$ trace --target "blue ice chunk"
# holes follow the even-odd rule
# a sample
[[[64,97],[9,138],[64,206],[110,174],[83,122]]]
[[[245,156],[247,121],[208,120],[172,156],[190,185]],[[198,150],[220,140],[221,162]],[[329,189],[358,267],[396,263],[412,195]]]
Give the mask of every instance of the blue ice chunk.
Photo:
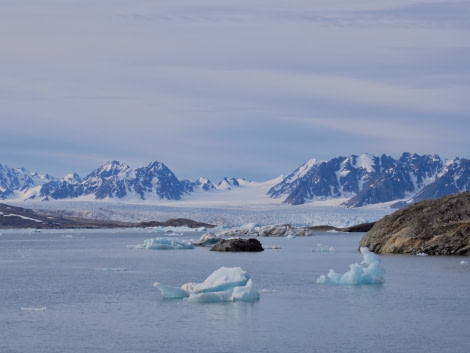
[[[228,291],[210,292],[194,294],[189,295],[185,300],[188,302],[197,303],[204,303],[223,302],[227,302],[234,301],[232,297],[232,291],[230,290],[226,290]]]
[[[384,275],[385,271],[382,265],[379,257],[375,254],[369,251],[369,249],[365,247],[361,247],[360,250],[364,259],[360,264],[350,264],[350,270],[343,274],[336,273],[332,268],[328,273],[327,276],[321,275],[316,281],[317,283],[324,284],[347,284],[351,285],[374,284],[384,284]]]
[[[163,250],[174,249],[193,249],[195,246],[188,241],[165,237],[158,237],[144,240],[142,244],[136,246],[135,248],[138,249]]]
[[[189,296],[189,293],[182,289],[177,287],[173,287],[164,285],[158,282],[155,282],[153,286],[160,290],[161,293],[164,298],[172,298],[170,299],[184,298]]]

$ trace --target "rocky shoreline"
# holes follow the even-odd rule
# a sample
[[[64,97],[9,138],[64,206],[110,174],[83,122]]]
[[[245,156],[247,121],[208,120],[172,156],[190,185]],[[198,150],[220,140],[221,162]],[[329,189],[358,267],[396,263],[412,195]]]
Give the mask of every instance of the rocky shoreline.
[[[175,227],[186,226],[190,228],[212,228],[216,226],[214,225],[183,218],[170,219],[162,222],[155,221],[141,222],[137,223],[95,219],[66,216],[62,215],[60,211],[44,213],[40,213],[33,210],[0,203],[0,228],[5,229],[24,229],[28,228],[41,229],[94,229],[117,228],[143,228],[163,226],[164,227],[174,226]]]
[[[416,254],[439,255],[470,255],[470,192],[464,192],[432,200],[420,202],[395,212],[376,222],[360,241],[359,247],[368,247],[370,251],[379,254]]]

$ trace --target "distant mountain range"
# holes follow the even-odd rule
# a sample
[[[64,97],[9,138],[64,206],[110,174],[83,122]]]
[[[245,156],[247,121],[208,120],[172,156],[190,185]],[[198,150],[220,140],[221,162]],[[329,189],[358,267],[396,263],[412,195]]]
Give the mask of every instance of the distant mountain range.
[[[458,158],[444,162],[438,155],[421,155],[404,153],[398,160],[386,155],[376,156],[366,154],[335,158],[328,161],[319,161],[312,159],[298,168],[281,182],[270,189],[268,195],[275,198],[285,197],[284,203],[297,205],[313,200],[322,200],[332,198],[346,198],[344,205],[350,207],[356,207],[405,199],[407,203],[414,203],[421,200],[434,199],[451,194],[470,190],[470,160]],[[397,202],[396,206],[403,205]]]
[[[348,207],[360,207],[366,205],[396,201],[396,207],[427,199],[432,199],[451,194],[470,190],[470,160],[461,158],[445,161],[436,155],[418,155],[405,152],[398,160],[386,155],[376,156],[368,154],[339,157],[326,161],[311,160],[302,165],[269,190],[266,197],[282,200],[284,204],[298,205],[312,201],[334,199],[345,199],[344,205]],[[217,184],[212,183],[209,179],[201,178],[195,181],[179,180],[167,166],[160,162],[153,162],[144,167],[133,168],[118,161],[112,161],[106,163],[82,179],[75,173],[59,178],[43,175],[20,168],[13,169],[0,164],[0,199],[32,199],[47,200],[72,199],[101,200],[108,199],[131,200],[180,200],[185,196],[189,197],[196,192],[214,192],[242,187],[248,183],[257,183],[241,178],[225,178]]]

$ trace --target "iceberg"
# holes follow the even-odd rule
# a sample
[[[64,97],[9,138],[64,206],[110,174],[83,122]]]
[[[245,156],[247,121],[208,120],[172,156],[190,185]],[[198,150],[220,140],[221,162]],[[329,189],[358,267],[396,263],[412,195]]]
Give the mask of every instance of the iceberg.
[[[202,235],[199,240],[195,241],[192,241],[192,244],[198,246],[210,246],[215,245],[218,241],[222,239],[222,238],[217,235],[217,234],[210,232]]]
[[[350,270],[343,274],[338,274],[332,269],[328,272],[327,276],[322,275],[315,281],[320,284],[347,284],[351,285],[374,284],[384,284],[384,278],[383,276],[385,271],[378,256],[370,251],[367,247],[361,247],[360,250],[364,259],[360,264],[350,264]]]
[[[259,300],[259,292],[255,289],[252,281],[246,271],[238,267],[221,267],[210,275],[201,283],[195,283],[191,282],[183,284],[180,288],[167,286],[155,281],[154,285],[161,293],[164,298],[183,299],[189,302],[198,303],[221,302],[248,301],[255,301]]]
[[[188,241],[165,237],[158,237],[144,240],[142,244],[135,246],[136,249],[148,249],[152,250],[157,249],[157,250],[176,249],[193,249],[195,246]]]

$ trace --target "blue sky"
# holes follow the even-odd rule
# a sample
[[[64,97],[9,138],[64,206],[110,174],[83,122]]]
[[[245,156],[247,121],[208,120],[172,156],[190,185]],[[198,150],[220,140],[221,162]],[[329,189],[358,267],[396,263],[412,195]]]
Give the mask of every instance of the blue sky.
[[[83,177],[107,161],[117,159],[136,168],[157,160],[163,162],[181,179],[203,176],[217,182],[224,176],[239,176],[261,181],[288,174],[310,158],[325,159],[362,153],[398,155],[405,151],[427,154],[438,154],[443,158],[470,157],[470,1],[389,0],[335,1],[176,0],[155,2],[140,0],[63,1],[55,0],[3,0],[0,4],[0,164],[60,176],[76,171]]]

